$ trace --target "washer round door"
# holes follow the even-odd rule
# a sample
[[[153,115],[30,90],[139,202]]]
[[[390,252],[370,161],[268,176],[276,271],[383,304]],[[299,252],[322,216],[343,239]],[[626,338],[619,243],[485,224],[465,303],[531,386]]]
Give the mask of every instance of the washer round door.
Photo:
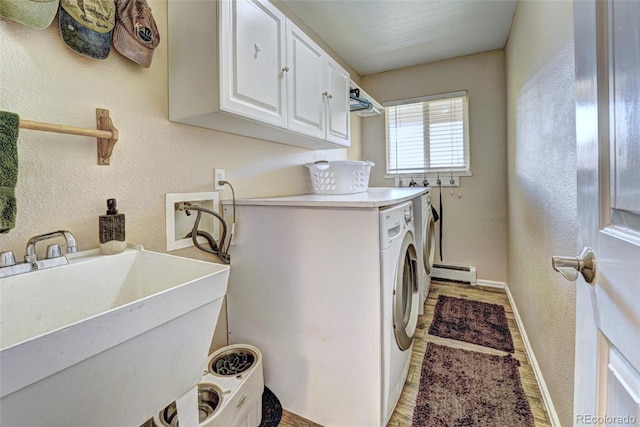
[[[401,249],[397,268],[393,294],[393,326],[396,342],[401,351],[409,349],[412,343],[417,324],[419,304],[419,295],[417,273],[418,261],[414,244],[414,239],[412,233],[406,233]]]
[[[422,253],[423,255],[423,262],[426,273],[429,277],[431,275],[435,258],[436,238],[436,233],[434,217],[430,205],[423,225],[424,232]]]

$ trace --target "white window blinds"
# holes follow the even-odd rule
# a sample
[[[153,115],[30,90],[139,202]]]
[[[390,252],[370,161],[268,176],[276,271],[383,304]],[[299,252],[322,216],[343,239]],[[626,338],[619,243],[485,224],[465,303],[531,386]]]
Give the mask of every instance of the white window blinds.
[[[452,172],[466,173],[470,172],[469,157],[468,116],[468,97],[466,91],[458,92],[400,101],[385,104],[387,132],[387,174],[396,174]]]

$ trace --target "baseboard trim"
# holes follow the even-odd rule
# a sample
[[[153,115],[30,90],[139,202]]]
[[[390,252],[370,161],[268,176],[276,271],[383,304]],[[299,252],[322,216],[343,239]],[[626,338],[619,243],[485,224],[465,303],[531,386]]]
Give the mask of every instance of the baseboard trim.
[[[501,289],[505,289],[506,287],[506,283],[502,282],[487,280],[482,279],[478,279],[477,281],[477,285],[480,286],[494,288]]]
[[[509,288],[508,284],[504,283],[504,287],[510,304],[521,336],[524,344],[525,349],[541,392],[542,398],[547,410],[551,423],[553,427],[561,427],[561,425],[556,412],[543,376],[525,330],[523,323],[512,295]]]

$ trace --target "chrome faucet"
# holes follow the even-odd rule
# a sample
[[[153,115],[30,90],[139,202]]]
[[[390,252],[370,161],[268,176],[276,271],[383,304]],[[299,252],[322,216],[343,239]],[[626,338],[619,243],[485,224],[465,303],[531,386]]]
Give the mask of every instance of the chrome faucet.
[[[59,237],[64,237],[66,242],[66,253],[73,253],[77,252],[77,246],[75,238],[69,231],[62,230],[35,236],[29,239],[26,248],[26,254],[24,257],[25,263],[16,263],[13,253],[10,251],[0,253],[0,277],[5,277],[37,270],[68,264],[67,257],[61,254],[60,244],[52,244],[47,247],[46,255],[46,259],[39,261],[36,251],[36,243],[41,241]]]
[[[30,238],[27,244],[26,249],[25,262],[29,262],[32,263],[38,260],[35,246],[37,242],[50,239],[57,237],[64,237],[66,241],[66,253],[73,253],[77,252],[77,247],[75,238],[69,231],[61,230],[36,236]],[[58,245],[50,245],[47,249],[47,259],[62,256]]]

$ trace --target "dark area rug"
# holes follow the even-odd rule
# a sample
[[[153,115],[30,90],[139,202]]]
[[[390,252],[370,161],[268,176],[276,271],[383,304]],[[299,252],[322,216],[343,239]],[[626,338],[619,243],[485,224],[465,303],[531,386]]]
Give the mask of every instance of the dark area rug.
[[[277,427],[282,417],[282,407],[280,401],[270,389],[265,386],[262,398],[262,419],[259,427]]]
[[[459,349],[428,343],[421,371],[420,385],[411,427],[479,426],[486,427],[534,427],[534,420],[529,403],[523,391],[518,370],[519,362],[510,355],[500,356]]]
[[[514,350],[512,338],[509,330],[504,307],[498,304],[492,304],[440,295],[435,308],[433,321],[429,329],[429,334],[445,338],[453,339],[493,348],[512,353]]]

